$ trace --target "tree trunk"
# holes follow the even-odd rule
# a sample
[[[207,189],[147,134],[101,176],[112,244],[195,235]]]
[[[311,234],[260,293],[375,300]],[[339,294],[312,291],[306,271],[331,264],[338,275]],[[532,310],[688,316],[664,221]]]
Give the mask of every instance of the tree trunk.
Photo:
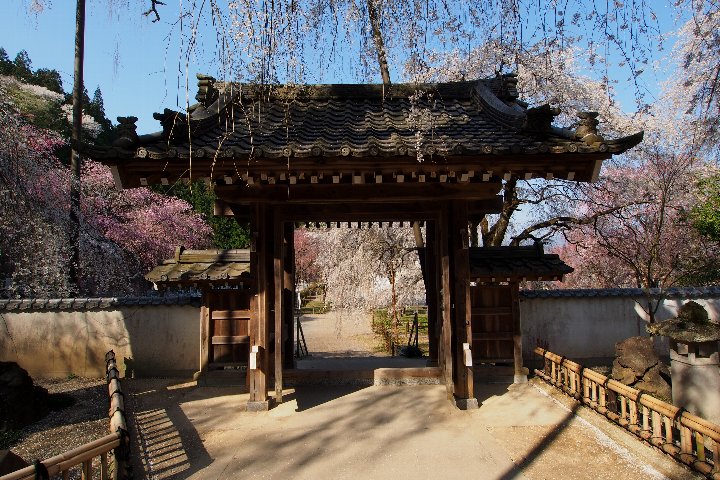
[[[393,330],[392,351],[392,355],[395,356],[398,343],[398,337],[399,319],[397,313],[397,306],[396,283],[395,272],[394,268],[390,267],[389,276],[390,281],[391,285],[391,306],[392,318]]]
[[[368,17],[371,25],[373,39],[376,47],[379,66],[383,82],[384,85],[389,86],[391,83],[385,48],[378,13],[375,4],[375,0],[367,0]]]
[[[72,149],[71,154],[70,216],[71,230],[70,236],[71,250],[70,279],[78,288],[81,275],[80,268],[80,182],[81,158],[78,150],[82,137],[82,104],[83,82],[84,40],[85,14],[85,0],[77,0],[76,7],[76,29],[73,97],[73,120],[71,142]]]

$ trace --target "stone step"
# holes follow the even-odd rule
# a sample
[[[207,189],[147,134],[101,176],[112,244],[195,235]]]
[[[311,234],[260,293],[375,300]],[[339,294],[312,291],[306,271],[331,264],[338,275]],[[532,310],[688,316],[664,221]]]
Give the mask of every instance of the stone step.
[[[323,385],[402,385],[441,384],[441,370],[437,367],[419,367],[415,368],[384,368],[349,370],[336,370],[304,369],[284,370],[283,375],[283,384],[290,385],[316,384]]]
[[[211,386],[215,387],[220,386],[234,386],[247,387],[247,377],[246,372],[235,369],[230,369],[228,370],[211,370],[204,372],[197,378],[198,386]]]
[[[514,383],[514,366],[481,364],[473,366],[474,382],[481,383]]]

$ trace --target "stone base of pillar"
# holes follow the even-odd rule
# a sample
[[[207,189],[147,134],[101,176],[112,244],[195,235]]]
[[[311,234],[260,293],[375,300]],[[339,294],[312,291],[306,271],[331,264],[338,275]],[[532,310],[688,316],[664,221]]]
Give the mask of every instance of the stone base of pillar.
[[[528,378],[526,374],[515,374],[514,377],[513,383],[515,384],[526,383],[528,382]]]
[[[453,397],[453,401],[456,407],[461,410],[467,410],[478,409],[479,407],[478,403],[477,398],[463,398]]]
[[[699,365],[680,358],[676,355],[671,361],[672,389],[673,404],[714,423],[720,423],[720,371],[716,362],[709,362],[705,365]]]
[[[250,412],[268,411],[270,408],[270,400],[264,401],[251,401],[247,402],[247,411]]]

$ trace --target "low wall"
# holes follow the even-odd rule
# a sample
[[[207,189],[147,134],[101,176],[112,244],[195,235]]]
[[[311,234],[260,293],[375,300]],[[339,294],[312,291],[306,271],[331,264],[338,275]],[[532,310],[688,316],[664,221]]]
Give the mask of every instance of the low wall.
[[[111,349],[115,351],[122,376],[147,376],[186,375],[199,370],[199,313],[200,299],[196,297],[145,297],[136,298],[41,300],[0,300],[0,361],[16,361],[34,377],[59,377],[71,374],[94,377],[104,376],[104,353]],[[574,360],[614,357],[614,344],[631,336],[645,335],[646,315],[638,302],[645,301],[641,291],[629,289],[609,290],[562,290],[521,292],[520,307],[525,360],[533,360],[533,348],[539,345]],[[657,320],[673,317],[681,303],[694,299],[707,308],[713,321],[720,322],[720,288],[670,290],[658,309]],[[668,355],[667,343],[660,340],[656,343],[660,355]]]
[[[88,377],[102,377],[105,373],[105,352],[114,349],[122,376],[147,376],[186,375],[199,369],[199,299],[190,297],[164,298],[144,298],[40,300],[0,301],[0,360],[17,362],[34,377],[63,377],[71,374]]]
[[[520,303],[521,326],[523,334],[523,356],[527,359],[533,359],[533,349],[539,346],[571,359],[609,358],[615,355],[615,343],[633,336],[648,336],[645,329],[649,317],[643,307],[648,302],[640,289],[598,289],[594,290],[558,290],[521,292]],[[712,321],[720,322],[720,288],[703,288],[672,289],[664,293],[664,298],[655,293],[653,303],[661,302],[656,313],[656,320],[661,321],[675,316],[680,305],[690,300],[694,300],[706,308]],[[667,338],[659,338],[655,343],[658,354],[669,355]]]

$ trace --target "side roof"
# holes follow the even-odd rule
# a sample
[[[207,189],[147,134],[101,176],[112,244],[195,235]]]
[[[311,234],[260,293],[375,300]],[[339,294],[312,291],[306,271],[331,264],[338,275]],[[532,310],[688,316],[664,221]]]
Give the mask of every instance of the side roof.
[[[177,247],[174,258],[164,261],[148,273],[145,278],[161,287],[188,285],[199,285],[251,283],[252,279],[250,271],[250,251],[245,249],[219,250],[186,250],[182,247]]]
[[[493,281],[554,280],[562,280],[564,275],[571,273],[575,270],[563,262],[557,254],[548,254],[543,252],[542,245],[512,247],[508,246],[470,248],[469,254],[470,266],[470,278],[480,281]]]

